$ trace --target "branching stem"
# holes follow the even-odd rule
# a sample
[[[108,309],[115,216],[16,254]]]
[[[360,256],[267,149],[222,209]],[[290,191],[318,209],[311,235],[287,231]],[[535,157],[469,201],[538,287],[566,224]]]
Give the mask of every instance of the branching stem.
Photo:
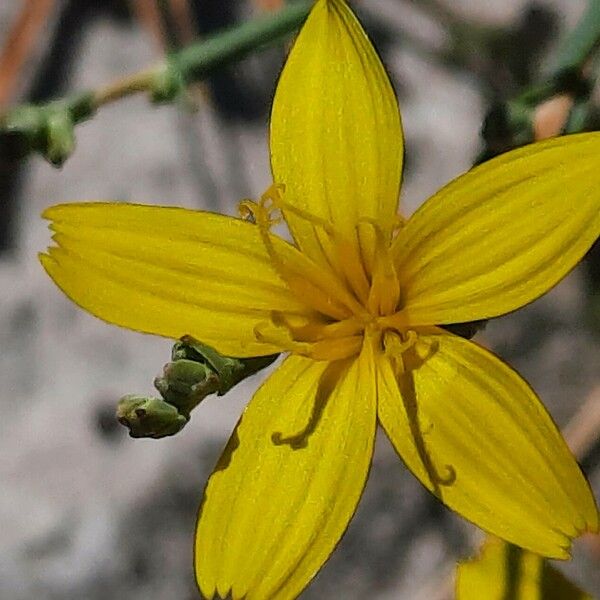
[[[295,0],[278,12],[249,21],[171,54],[163,61],[151,67],[115,81],[102,88],[81,93],[62,99],[39,105],[23,105],[17,106],[0,115],[0,147],[4,154],[14,157],[22,157],[33,151],[39,152],[54,165],[59,166],[68,158],[74,148],[74,126],[92,117],[100,107],[140,92],[148,92],[153,100],[159,102],[169,102],[175,100],[190,82],[201,80],[215,70],[262,48],[279,42],[302,25],[313,3],[312,0]]]

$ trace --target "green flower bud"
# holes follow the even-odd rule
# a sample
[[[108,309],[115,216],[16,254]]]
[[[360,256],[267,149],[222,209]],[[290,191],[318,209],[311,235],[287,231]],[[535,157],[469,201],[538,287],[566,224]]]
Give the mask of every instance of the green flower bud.
[[[219,387],[219,379],[216,373],[206,364],[187,359],[180,359],[165,365],[162,376],[156,378],[154,384],[164,400],[177,408],[185,416],[207,396],[218,391]]]
[[[116,414],[117,420],[129,429],[130,436],[135,438],[148,437],[156,439],[176,434],[185,426],[189,419],[179,413],[176,407],[161,399],[130,394],[121,398],[118,404]]]
[[[117,409],[117,421],[129,428],[131,437],[144,437],[159,438],[175,434],[182,429],[189,420],[191,411],[206,397],[212,394],[222,395],[226,393],[239,382],[271,364],[278,355],[241,359],[223,356],[212,348],[188,336],[184,336],[172,348],[172,361],[164,366],[162,375],[155,378],[154,386],[163,398],[158,398],[135,395],[125,395],[119,402]]]
[[[72,153],[75,148],[75,142],[74,125],[72,117],[69,111],[60,106],[53,110],[49,109],[47,111],[43,141],[41,151],[46,159],[55,166],[61,166]]]

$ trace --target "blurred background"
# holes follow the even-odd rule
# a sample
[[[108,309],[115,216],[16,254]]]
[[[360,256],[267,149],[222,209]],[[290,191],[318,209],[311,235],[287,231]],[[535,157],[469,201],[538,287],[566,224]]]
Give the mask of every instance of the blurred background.
[[[192,545],[196,514],[206,480],[245,403],[264,374],[247,381],[223,398],[210,397],[194,412],[191,423],[177,436],[160,440],[132,440],[114,418],[115,401],[126,392],[152,393],[152,379],[169,359],[171,342],[110,327],[76,308],[54,287],[37,262],[36,254],[48,245],[50,235],[39,213],[50,204],[64,201],[110,199],[203,208],[233,214],[240,198],[258,196],[270,183],[266,138],[269,108],[286,49],[283,43],[226,67],[190,89],[187,99],[157,108],[141,94],[102,108],[93,119],[77,128],[77,149],[60,170],[35,155],[19,160],[0,145],[0,598],[8,600],[53,599],[186,600],[198,597],[192,572]],[[572,31],[588,6],[587,0],[363,0],[355,5],[391,73],[401,104],[407,149],[403,210],[408,215],[431,193],[479,159],[502,149],[507,103],[551,75],[561,41]],[[46,101],[72,91],[99,87],[159,60],[165,53],[283,4],[277,0],[5,0],[0,3],[0,112],[17,103]],[[371,476],[357,514],[335,554],[302,597],[440,600],[452,598],[452,573],[456,559],[473,555],[482,536],[423,490],[397,458],[384,436],[380,436]],[[569,426],[598,497],[600,488],[598,413],[600,404],[599,262],[589,259],[549,294],[521,311],[489,323],[477,339],[499,353],[530,381],[561,426]],[[576,544],[574,562],[559,566],[589,591],[600,590],[600,543],[591,537]],[[586,73],[586,128],[595,128],[597,95],[592,74]],[[565,103],[553,105],[560,116]]]

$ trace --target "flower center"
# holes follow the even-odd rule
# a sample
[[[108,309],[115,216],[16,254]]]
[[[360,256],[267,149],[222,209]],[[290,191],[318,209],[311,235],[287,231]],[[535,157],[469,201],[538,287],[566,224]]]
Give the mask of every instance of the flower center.
[[[254,329],[257,339],[277,346],[284,350],[322,360],[338,360],[359,354],[367,329],[377,331],[380,339],[384,330],[391,327],[384,322],[398,311],[400,303],[400,285],[390,250],[390,237],[375,220],[364,218],[356,224],[354,240],[334,229],[333,224],[320,217],[288,203],[283,198],[284,186],[273,185],[264,193],[259,201],[243,200],[239,207],[241,216],[255,223],[259,229],[263,243],[274,267],[288,286],[311,309],[307,316],[302,316],[273,312],[270,320],[262,323]],[[318,264],[295,247],[274,236],[270,231],[273,226],[282,222],[286,213],[302,219],[313,227],[328,261],[327,265]],[[387,346],[396,348],[414,344],[412,333],[405,341],[399,333],[400,342],[387,341]]]

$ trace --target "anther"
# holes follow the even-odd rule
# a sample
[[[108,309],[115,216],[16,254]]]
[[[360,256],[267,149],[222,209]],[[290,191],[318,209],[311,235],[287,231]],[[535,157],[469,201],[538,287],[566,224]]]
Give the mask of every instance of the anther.
[[[258,203],[250,199],[244,199],[238,205],[238,212],[243,219],[248,220],[268,230],[274,225],[281,223],[283,219],[282,215],[273,216],[275,212],[280,209],[276,200],[279,193],[279,186],[273,184],[261,197]]]
[[[414,330],[408,330],[405,335],[407,335],[403,341],[399,332],[391,331],[386,331],[384,334],[384,346],[386,354],[396,354],[400,355],[402,354],[414,346],[418,340],[418,336]]]
[[[397,377],[403,374],[406,370],[405,362],[403,358],[403,354],[417,344],[418,340],[418,336],[414,330],[408,330],[405,335],[405,339],[402,339],[399,333],[395,331],[385,331],[383,337],[383,345],[385,354],[390,362]]]
[[[249,199],[245,199],[240,201],[238,205],[238,212],[241,218],[254,224],[257,224],[256,215],[259,209],[258,205],[253,200]]]

